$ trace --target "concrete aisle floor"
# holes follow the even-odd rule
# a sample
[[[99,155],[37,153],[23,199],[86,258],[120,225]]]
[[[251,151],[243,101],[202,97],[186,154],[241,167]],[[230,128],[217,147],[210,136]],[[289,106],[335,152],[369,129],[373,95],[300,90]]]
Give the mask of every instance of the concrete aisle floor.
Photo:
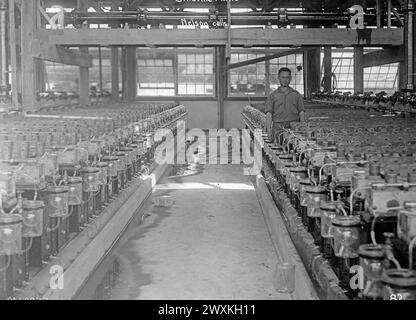
[[[117,254],[121,267],[121,273],[117,284],[111,291],[112,299],[284,299],[291,299],[290,295],[276,292],[272,283],[277,259],[254,188],[248,177],[243,175],[243,167],[239,165],[205,165],[196,175],[179,178],[166,178],[158,185],[152,199],[164,196],[176,202],[170,207],[159,207],[153,206],[150,199],[144,209],[146,216],[144,223],[131,232],[128,240]]]

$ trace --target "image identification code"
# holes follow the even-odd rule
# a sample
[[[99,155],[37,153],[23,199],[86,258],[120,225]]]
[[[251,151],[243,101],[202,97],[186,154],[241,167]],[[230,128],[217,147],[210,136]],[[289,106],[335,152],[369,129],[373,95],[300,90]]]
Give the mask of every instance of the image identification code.
[[[182,315],[186,317],[190,317],[193,313],[195,314],[208,315],[255,315],[255,305],[202,305],[202,308],[195,307],[175,306],[170,306],[167,304],[164,306],[159,307],[158,314],[161,315]]]

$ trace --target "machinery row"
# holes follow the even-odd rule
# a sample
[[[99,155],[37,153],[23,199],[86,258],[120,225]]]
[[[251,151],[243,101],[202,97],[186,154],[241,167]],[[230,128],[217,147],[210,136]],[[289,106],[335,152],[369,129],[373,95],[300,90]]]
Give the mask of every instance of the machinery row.
[[[337,91],[335,92],[318,92],[312,93],[312,101],[320,103],[325,103],[331,105],[337,105],[357,107],[368,109],[372,109],[385,112],[416,114],[416,95],[403,92],[396,92],[390,96],[386,92],[372,93],[374,92],[359,93],[353,94],[349,92],[343,92]]]
[[[265,167],[271,168],[271,177],[267,177],[272,194],[283,190],[298,213],[289,224],[306,228],[312,236],[319,255],[327,260],[339,280],[338,284],[350,299],[393,299],[397,300],[416,299],[415,245],[416,241],[416,129],[414,118],[357,109],[353,109],[328,104],[307,110],[307,123],[293,123],[291,128],[274,138],[263,133]],[[265,128],[265,114],[248,105],[242,113],[254,128]]]
[[[20,292],[43,267],[65,247],[67,243],[98,217],[106,206],[126,187],[129,182],[143,174],[147,174],[154,157],[154,151],[159,142],[154,139],[156,129],[176,126],[176,121],[186,115],[186,109],[182,105],[166,104],[136,104],[105,105],[86,108],[75,108],[36,113],[24,116],[10,116],[0,122],[0,300],[13,297]]]
[[[79,103],[79,94],[74,91],[56,91],[48,90],[50,91],[40,92],[37,95],[37,100],[42,107],[55,107],[57,102],[61,105],[67,103],[67,104],[72,103],[72,104]],[[111,95],[108,91],[104,91],[98,90],[93,91],[91,90],[89,94],[91,103],[93,104],[97,103],[101,104],[110,101]]]

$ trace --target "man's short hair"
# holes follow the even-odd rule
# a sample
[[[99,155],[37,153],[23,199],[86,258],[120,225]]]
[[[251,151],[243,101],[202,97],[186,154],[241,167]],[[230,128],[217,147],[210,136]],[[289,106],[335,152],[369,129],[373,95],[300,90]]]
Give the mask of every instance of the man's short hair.
[[[283,67],[279,69],[278,73],[279,77],[282,72],[288,72],[291,76],[291,71],[290,69],[286,67]]]

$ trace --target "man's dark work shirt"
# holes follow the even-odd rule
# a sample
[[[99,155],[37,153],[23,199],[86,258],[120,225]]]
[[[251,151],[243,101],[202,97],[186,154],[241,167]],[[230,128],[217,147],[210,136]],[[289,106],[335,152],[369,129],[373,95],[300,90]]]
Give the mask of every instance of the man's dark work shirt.
[[[271,93],[266,102],[266,113],[271,111],[273,122],[285,122],[300,121],[300,112],[305,110],[304,108],[303,99],[299,92],[294,89],[290,87],[286,93],[282,91],[281,87]]]

